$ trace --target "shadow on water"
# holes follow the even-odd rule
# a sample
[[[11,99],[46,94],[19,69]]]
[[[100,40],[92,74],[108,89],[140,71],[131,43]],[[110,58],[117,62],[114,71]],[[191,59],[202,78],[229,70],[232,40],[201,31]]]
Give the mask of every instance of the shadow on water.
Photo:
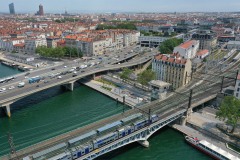
[[[60,86],[56,86],[51,88],[50,88],[46,90],[33,94],[26,97],[15,102],[16,103],[11,104],[11,112],[12,114],[32,106],[50,98],[55,97],[69,91],[64,88],[65,87]],[[4,108],[1,108],[0,111],[0,117],[2,117],[6,116],[6,114]],[[75,89],[81,86],[79,85],[81,84],[76,83],[74,85]]]
[[[119,156],[120,155],[138,147],[142,147],[143,149],[145,148],[138,143],[139,142],[135,142],[130,144],[129,144],[118,149],[108,153],[104,155],[97,158],[95,159],[98,160],[110,160]],[[165,132],[170,128],[166,127],[163,127],[163,128],[154,133],[148,140],[149,141],[150,141],[160,134]]]

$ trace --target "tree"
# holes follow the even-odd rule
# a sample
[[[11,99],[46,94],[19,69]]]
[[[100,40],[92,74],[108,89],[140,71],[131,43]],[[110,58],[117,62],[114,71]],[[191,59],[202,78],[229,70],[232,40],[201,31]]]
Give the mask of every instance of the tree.
[[[137,80],[140,84],[145,85],[149,84],[147,83],[150,82],[152,80],[154,80],[156,76],[155,74],[156,73],[151,70],[151,69],[147,69],[149,70],[146,70],[139,74]]]
[[[124,80],[127,80],[132,73],[133,71],[128,68],[123,68],[123,70],[121,74],[120,73],[120,78]]]
[[[175,47],[181,44],[182,42],[183,44],[183,39],[172,38],[167,40],[163,42],[162,42],[159,48],[160,53],[163,54],[171,54],[173,52],[174,48]]]
[[[237,124],[240,120],[240,100],[239,100],[233,96],[226,96],[222,102],[219,110],[217,111],[216,116],[218,118],[221,120],[226,120],[226,123],[232,125],[233,129],[232,128],[232,132],[234,132],[234,130]]]

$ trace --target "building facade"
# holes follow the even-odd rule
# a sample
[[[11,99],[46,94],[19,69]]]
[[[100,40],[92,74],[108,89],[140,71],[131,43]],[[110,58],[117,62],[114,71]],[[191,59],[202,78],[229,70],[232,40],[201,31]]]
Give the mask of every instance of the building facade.
[[[240,41],[229,41],[227,44],[227,49],[232,50],[230,49],[235,49],[240,50]]]
[[[200,31],[192,35],[192,39],[197,40],[199,40],[200,44],[199,45],[199,49],[204,50],[202,49],[206,49],[210,50],[216,46],[217,42],[217,36],[216,38],[215,34],[211,33],[208,31]]]
[[[191,79],[191,70],[192,64],[190,60],[191,59],[187,59],[181,58],[179,54],[165,55],[160,54],[156,56],[155,57],[152,63],[152,69],[156,74],[156,79],[170,83],[172,85],[173,89],[176,89],[189,83]]]
[[[195,57],[197,52],[199,48],[199,41],[197,40],[191,40],[186,42],[185,42],[182,44],[176,47],[175,47],[173,52],[175,53],[179,53],[181,57],[185,58],[186,59],[191,59]]]
[[[9,10],[10,14],[15,14],[15,12],[14,3],[10,3],[12,4],[9,4]]]
[[[47,46],[46,38],[29,38],[25,40],[25,51],[28,53],[35,53],[36,48],[39,46]]]
[[[170,38],[165,37],[149,36],[140,36],[139,39],[139,44],[144,47],[157,47],[163,42],[168,39]]]

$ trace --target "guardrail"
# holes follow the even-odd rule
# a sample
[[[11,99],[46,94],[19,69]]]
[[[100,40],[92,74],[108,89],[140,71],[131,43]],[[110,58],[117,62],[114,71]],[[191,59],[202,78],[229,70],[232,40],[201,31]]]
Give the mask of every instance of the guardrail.
[[[71,77],[62,81],[60,81],[50,85],[45,85],[47,86],[37,88],[34,90],[27,92],[24,93],[20,95],[14,96],[4,100],[0,101],[1,104],[7,103],[16,99],[18,99],[22,97],[24,97],[37,92],[50,88],[54,86],[65,84],[72,81],[75,81],[84,77],[100,72],[111,70],[120,69],[118,68],[128,67],[136,65],[143,63],[144,63],[150,59],[145,59],[143,62],[143,60],[129,63],[125,64],[120,64],[108,67],[98,69],[94,70],[91,70],[91,71],[87,73],[85,72],[75,77]]]

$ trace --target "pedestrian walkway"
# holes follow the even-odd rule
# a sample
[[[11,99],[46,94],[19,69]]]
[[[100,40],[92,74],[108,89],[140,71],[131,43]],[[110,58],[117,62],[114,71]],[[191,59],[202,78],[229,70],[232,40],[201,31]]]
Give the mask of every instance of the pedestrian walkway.
[[[205,140],[214,145],[222,149],[235,156],[240,158],[240,155],[233,151],[227,148],[225,143],[222,142],[217,140],[214,138],[208,137],[205,135],[204,135],[200,132],[196,130],[184,125],[180,125],[174,124],[172,127],[175,129],[188,136],[195,137],[196,137],[200,140]]]
[[[10,60],[6,58],[2,55],[0,53],[0,60],[10,63],[15,64],[19,66],[25,67],[31,69],[32,67],[32,69],[36,67],[30,65],[18,62],[11,60]]]
[[[111,91],[107,90],[102,87],[103,85],[103,84],[97,81],[91,80],[92,81],[80,80],[80,82],[81,82],[85,85],[106,95],[114,99],[118,99],[119,102],[123,103],[123,96],[125,96],[121,94],[117,94],[116,87],[110,85],[104,84],[105,87],[111,88]],[[137,106],[137,102],[133,100],[128,97],[125,97],[125,103],[128,105],[133,108],[136,104]]]

